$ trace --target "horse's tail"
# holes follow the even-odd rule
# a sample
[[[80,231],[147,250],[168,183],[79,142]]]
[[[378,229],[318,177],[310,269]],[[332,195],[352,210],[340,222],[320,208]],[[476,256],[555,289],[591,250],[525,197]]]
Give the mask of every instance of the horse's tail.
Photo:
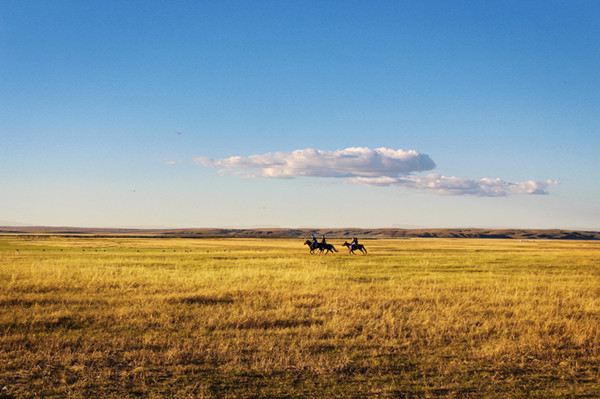
[[[338,252],[334,246],[332,244],[332,247],[333,251]]]
[[[363,246],[363,249],[366,255],[368,253],[366,247]]]

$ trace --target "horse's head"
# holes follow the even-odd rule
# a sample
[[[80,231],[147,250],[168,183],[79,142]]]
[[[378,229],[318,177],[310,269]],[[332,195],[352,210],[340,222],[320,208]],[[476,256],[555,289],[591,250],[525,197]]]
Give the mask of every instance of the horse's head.
[[[349,247],[351,245],[347,242],[344,242],[343,246]]]
[[[304,245],[311,245],[311,244],[310,240],[306,240],[304,243]]]

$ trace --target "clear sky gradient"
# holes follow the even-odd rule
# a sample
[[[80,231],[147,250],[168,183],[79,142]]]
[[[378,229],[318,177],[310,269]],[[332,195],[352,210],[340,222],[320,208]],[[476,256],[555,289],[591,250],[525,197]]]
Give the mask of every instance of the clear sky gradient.
[[[594,1],[40,1],[5,0],[0,2],[0,224],[102,227],[491,227],[600,229],[600,2]]]

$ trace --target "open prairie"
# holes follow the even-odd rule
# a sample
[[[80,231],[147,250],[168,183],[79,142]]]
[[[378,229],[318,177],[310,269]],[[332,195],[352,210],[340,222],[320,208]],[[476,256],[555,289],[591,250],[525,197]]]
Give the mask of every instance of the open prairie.
[[[26,236],[2,236],[0,246],[0,398],[43,397],[179,397],[184,398],[271,397],[288,398],[311,397],[377,398],[466,397],[600,397],[600,241],[585,241],[446,239],[361,240],[370,254],[350,256],[341,245],[343,240],[329,239],[340,252],[333,255],[311,255],[301,239],[182,239],[166,238]]]

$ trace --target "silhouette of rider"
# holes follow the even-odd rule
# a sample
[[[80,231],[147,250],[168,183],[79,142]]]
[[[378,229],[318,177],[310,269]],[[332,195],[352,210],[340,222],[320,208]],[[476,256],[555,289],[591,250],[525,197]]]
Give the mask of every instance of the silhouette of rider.
[[[318,243],[316,238],[313,233],[311,238],[312,242],[312,244],[313,248],[317,248],[318,247]]]
[[[350,251],[355,250],[358,245],[358,241],[357,237],[353,237],[350,247]]]
[[[325,246],[324,245],[326,244],[326,240],[324,234],[322,237],[321,245]]]

